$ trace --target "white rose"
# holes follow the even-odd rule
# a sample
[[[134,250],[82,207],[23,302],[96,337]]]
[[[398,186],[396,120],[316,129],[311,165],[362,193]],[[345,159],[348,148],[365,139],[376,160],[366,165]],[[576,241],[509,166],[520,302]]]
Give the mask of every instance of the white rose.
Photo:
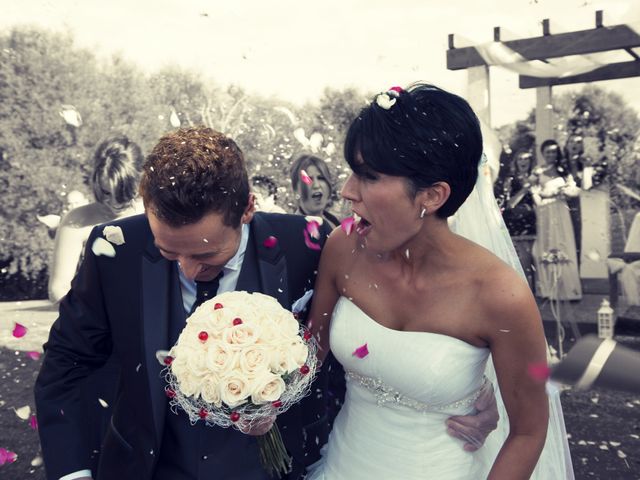
[[[221,379],[220,388],[221,399],[228,407],[233,408],[246,402],[250,394],[250,382],[245,378],[237,374],[232,374]]]
[[[286,387],[285,383],[281,377],[270,372],[255,379],[253,385],[251,396],[252,402],[257,405],[275,401],[279,399],[284,392]]]
[[[180,355],[174,358],[171,364],[171,370],[178,380],[179,382],[183,375],[189,374],[189,370],[186,359],[186,356]]]
[[[263,346],[259,345],[254,345],[242,349],[239,353],[239,369],[241,373],[249,377],[254,376],[260,371],[267,371],[269,367],[271,356],[269,350]]]
[[[260,335],[255,343],[268,345],[281,343],[283,339],[280,329],[276,321],[271,318],[265,318],[260,324]]]
[[[286,311],[286,314],[282,314],[278,317],[277,322],[278,327],[282,338],[291,338],[298,337],[300,327],[298,322],[293,315]]]
[[[220,386],[221,382],[219,377],[214,374],[209,374],[202,380],[201,392],[200,394],[203,400],[208,403],[213,404],[217,407],[221,407],[221,391]]]
[[[206,357],[206,364],[210,371],[220,374],[226,373],[234,369],[237,362],[237,352],[232,351],[228,345],[217,342],[209,346]]]
[[[270,368],[273,373],[279,375],[292,372],[300,366],[293,357],[291,349],[289,345],[281,345],[276,347],[271,358]]]
[[[203,377],[209,372],[209,368],[207,364],[207,353],[204,349],[200,350],[195,350],[195,349],[188,352],[183,353],[182,355],[187,357],[187,367],[192,375],[199,377]]]
[[[255,344],[260,333],[259,327],[245,323],[233,326],[224,329],[222,333],[222,340],[227,344],[238,347],[243,347],[248,345]]]
[[[192,374],[187,372],[186,374],[182,375],[178,382],[181,393],[186,396],[191,397],[197,398],[201,392],[201,388],[203,384],[203,378]]]
[[[296,340],[290,345],[290,349],[289,351],[292,359],[299,368],[306,363],[309,351],[308,347],[301,339]]]

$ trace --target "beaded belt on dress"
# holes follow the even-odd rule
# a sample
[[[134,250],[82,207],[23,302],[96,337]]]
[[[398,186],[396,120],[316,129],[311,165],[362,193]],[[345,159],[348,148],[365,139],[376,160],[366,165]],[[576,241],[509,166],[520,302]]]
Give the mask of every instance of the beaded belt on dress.
[[[483,376],[483,382],[481,386],[468,396],[460,400],[444,405],[432,405],[409,398],[383,382],[381,380],[366,376],[347,370],[345,375],[350,379],[355,381],[370,391],[376,396],[377,404],[380,406],[387,404],[395,404],[405,406],[421,412],[440,411],[469,407],[476,401],[485,385],[488,383],[488,379]]]

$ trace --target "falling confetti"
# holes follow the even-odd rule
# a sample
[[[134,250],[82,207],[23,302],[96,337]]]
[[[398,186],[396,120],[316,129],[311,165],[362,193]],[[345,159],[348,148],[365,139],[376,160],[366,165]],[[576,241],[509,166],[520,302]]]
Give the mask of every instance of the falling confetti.
[[[0,466],[11,463],[15,462],[17,459],[17,454],[14,452],[5,449],[0,447]]]
[[[355,222],[354,218],[352,217],[347,217],[341,221],[341,229],[345,232],[347,236],[351,234],[354,228]]]
[[[321,249],[320,245],[317,244],[312,241],[309,234],[307,230],[307,228],[305,228],[303,232],[305,243],[305,244],[308,248],[313,250],[320,251]]]
[[[30,426],[33,430],[37,430],[38,429],[38,425],[37,418],[35,414],[32,414],[29,420],[29,424]]]
[[[91,248],[94,255],[99,256],[103,255],[109,257],[115,257],[116,253],[114,248],[112,244],[106,240],[98,236],[93,243]]]
[[[367,342],[365,344],[355,349],[352,355],[362,359],[368,355],[369,354]]]
[[[16,338],[21,338],[25,336],[28,330],[26,327],[21,324],[16,322],[13,330],[12,335]]]
[[[278,242],[276,237],[274,236],[269,236],[264,240],[263,245],[267,248],[274,248],[277,244]]]
[[[39,456],[34,457],[34,458],[31,462],[31,466],[36,467],[38,467],[43,465],[43,461],[42,457],[38,455]]]
[[[29,351],[31,352],[26,352],[26,355],[33,360],[37,360],[36,361],[40,358],[41,354],[40,352],[34,351]]]
[[[103,230],[103,234],[106,240],[116,245],[121,245],[125,243],[124,236],[122,230],[119,226],[106,226]]]
[[[311,178],[303,168],[300,172],[300,177],[303,183],[305,183],[306,185],[310,185],[314,182],[313,181]]]
[[[550,369],[545,361],[542,363],[536,363],[528,365],[527,371],[530,377],[534,380],[538,382],[543,382],[547,380],[550,374]]]
[[[107,402],[101,398],[98,398],[98,401],[103,408],[108,408],[108,406],[109,406]]]
[[[30,406],[26,405],[28,406],[21,407],[17,409],[14,408],[14,411],[18,417],[22,420],[28,420],[31,414],[31,410]]]
[[[311,238],[316,239],[316,240],[320,238],[319,224],[317,221],[313,220],[308,222],[307,221],[306,229],[309,234]]]

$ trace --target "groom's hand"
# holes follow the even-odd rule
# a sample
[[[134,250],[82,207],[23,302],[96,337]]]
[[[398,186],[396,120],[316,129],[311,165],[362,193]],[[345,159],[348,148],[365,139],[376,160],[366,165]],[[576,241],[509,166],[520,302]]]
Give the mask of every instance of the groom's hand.
[[[239,425],[240,431],[245,434],[255,436],[260,436],[266,434],[272,427],[276,419],[276,415],[264,418],[257,421],[251,425]]]
[[[465,441],[464,450],[470,452],[477,450],[481,447],[489,434],[497,428],[497,424],[499,417],[497,406],[492,384],[488,382],[473,405],[479,413],[472,415],[450,417],[446,422],[448,428],[447,432],[454,437]]]

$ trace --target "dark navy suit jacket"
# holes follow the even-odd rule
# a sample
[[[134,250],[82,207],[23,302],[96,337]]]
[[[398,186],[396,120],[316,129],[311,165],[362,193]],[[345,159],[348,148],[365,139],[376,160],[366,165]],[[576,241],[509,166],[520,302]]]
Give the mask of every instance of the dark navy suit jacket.
[[[111,419],[100,454],[99,479],[139,480],[152,478],[158,459],[168,404],[164,391],[165,384],[160,374],[162,367],[156,359],[156,350],[168,350],[168,328],[173,302],[182,297],[174,292],[177,283],[170,280],[176,264],[163,258],[153,243],[153,237],[146,217],[141,215],[109,223],[121,227],[126,243],[115,247],[116,257],[96,256],[91,251],[94,240],[102,235],[102,227],[96,227],[89,238],[85,257],[69,293],[61,302],[59,316],[51,330],[35,391],[40,436],[47,475],[51,479],[91,467],[91,449],[87,440],[85,407],[80,385],[90,374],[98,369],[113,355],[121,366],[120,381]],[[236,290],[260,291],[273,296],[287,309],[313,285],[320,253],[305,246],[303,233],[306,223],[301,216],[257,213],[251,223],[249,240]],[[321,373],[310,395],[277,419],[286,446],[293,459],[293,471],[288,478],[295,479],[302,475],[306,466],[319,458],[318,448],[326,442],[328,427],[325,396],[326,375]],[[279,239],[275,247],[267,248],[262,244],[269,235]],[[321,235],[323,244],[328,229],[324,228]],[[240,470],[242,452],[238,453]]]

